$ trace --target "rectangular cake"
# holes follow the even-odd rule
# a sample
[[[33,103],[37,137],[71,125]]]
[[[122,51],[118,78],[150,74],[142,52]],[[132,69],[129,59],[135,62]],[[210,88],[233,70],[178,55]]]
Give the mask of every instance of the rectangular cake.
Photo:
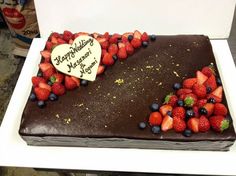
[[[56,96],[57,101],[43,100],[45,101],[32,101],[32,96],[27,102],[22,117],[19,133],[28,145],[53,146],[68,146],[101,147],[158,149],[227,151],[234,142],[236,138],[230,115],[224,93],[223,94],[222,101],[210,96],[213,90],[207,90],[207,94],[197,100],[204,99],[206,100],[202,106],[207,108],[201,111],[199,106],[195,102],[193,107],[185,104],[181,105],[175,102],[175,105],[171,105],[173,110],[169,110],[164,115],[160,107],[172,103],[168,102],[163,103],[166,96],[172,92],[175,95],[178,91],[173,89],[173,85],[186,86],[181,84],[188,78],[194,78],[197,80],[196,72],[209,65],[215,68],[215,76],[219,81],[219,74],[210,42],[208,36],[198,35],[152,36],[143,35],[139,38],[133,32],[127,36],[127,40],[121,34],[114,42],[111,35],[104,41],[100,42],[99,34],[89,35],[98,40],[102,48],[102,60],[98,69],[105,72],[96,76],[96,80],[92,82],[88,82],[84,80],[80,80],[80,86],[72,90],[67,90],[65,94],[60,96]],[[188,110],[194,110],[195,119],[199,119],[205,113],[211,124],[211,128],[204,131],[195,128],[194,123],[189,122],[191,117],[183,117],[184,129],[177,130],[183,126],[172,124],[173,120],[164,127],[150,119],[150,115],[155,111],[162,115],[163,124],[165,119],[171,119],[173,114],[174,108],[180,106],[184,106],[186,116]],[[216,127],[212,125],[211,118],[219,115],[215,107],[216,103],[225,104],[226,110],[223,114],[230,124],[221,132],[217,132]],[[45,50],[50,51],[50,50],[55,39],[65,41],[65,43],[72,43],[75,35],[72,37],[65,35],[51,36],[47,42]],[[118,50],[122,51],[122,45],[126,49],[127,55],[119,51],[111,58],[114,60],[109,62],[108,54],[111,50],[108,45],[112,43],[117,44]],[[38,77],[44,77],[49,86],[53,87],[52,79],[44,74],[39,71]],[[210,108],[204,104],[208,104],[214,108],[209,116],[204,111]],[[43,55],[42,62],[50,62],[47,56]],[[182,103],[187,103],[186,97],[182,97]],[[217,80],[217,86],[220,90],[221,83]],[[141,43],[134,41],[135,37],[139,39]],[[198,107],[197,113],[194,109],[194,106]],[[34,92],[36,86],[34,85],[32,92]],[[61,84],[66,84],[64,80]],[[183,132],[188,133],[183,136]],[[106,68],[105,71],[100,68]],[[130,50],[130,45],[133,46]],[[40,99],[38,95],[35,96]]]

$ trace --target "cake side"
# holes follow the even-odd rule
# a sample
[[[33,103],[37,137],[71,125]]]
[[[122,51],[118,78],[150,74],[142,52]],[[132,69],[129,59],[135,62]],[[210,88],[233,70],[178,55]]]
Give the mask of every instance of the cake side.
[[[183,35],[177,36],[158,36],[156,41],[150,43],[147,48],[141,48],[131,56],[125,62],[116,62],[114,66],[108,68],[104,74],[98,77],[96,81],[91,83],[86,87],[79,87],[79,89],[67,92],[66,95],[60,97],[56,103],[48,102],[46,108],[42,109],[38,108],[34,102],[28,101],[22,116],[22,122],[20,128],[20,134],[30,145],[54,145],[83,146],[84,142],[92,146],[96,143],[101,147],[113,147],[108,145],[115,138],[114,146],[139,148],[137,144],[141,141],[145,141],[150,144],[149,148],[157,148],[169,142],[175,144],[170,147],[166,146],[166,149],[177,149],[179,148],[184,149],[189,147],[177,147],[181,143],[185,144],[193,142],[199,147],[192,147],[193,149],[208,150],[228,150],[229,146],[232,145],[235,139],[235,133],[233,127],[220,134],[210,131],[206,133],[199,133],[187,138],[181,134],[170,131],[156,135],[151,133],[149,129],[139,130],[137,124],[141,121],[146,120],[147,116],[150,112],[148,106],[155,101],[161,103],[165,96],[171,91],[173,83],[180,82],[187,77],[193,77],[196,71],[207,65],[212,63],[216,65],[214,57],[208,37],[193,35],[191,36]],[[205,143],[213,144],[216,147],[206,147]],[[215,145],[217,143],[222,145]],[[225,97],[224,102],[226,103]]]

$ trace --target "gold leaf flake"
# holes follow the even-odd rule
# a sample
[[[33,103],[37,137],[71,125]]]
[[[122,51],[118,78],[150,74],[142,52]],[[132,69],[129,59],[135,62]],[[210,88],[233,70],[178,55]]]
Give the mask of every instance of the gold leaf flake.
[[[175,71],[172,72],[177,76],[175,77],[180,77],[179,74]]]
[[[54,115],[58,118],[60,118],[59,114]]]
[[[161,82],[157,85],[160,86],[164,83]]]
[[[148,69],[150,69],[154,67],[149,65],[145,67]]]
[[[192,50],[189,49],[185,49],[189,52]]]
[[[119,85],[124,84],[124,79],[117,79],[117,81],[116,79],[114,83],[118,84]]]
[[[181,65],[177,64],[176,64],[177,67]]]

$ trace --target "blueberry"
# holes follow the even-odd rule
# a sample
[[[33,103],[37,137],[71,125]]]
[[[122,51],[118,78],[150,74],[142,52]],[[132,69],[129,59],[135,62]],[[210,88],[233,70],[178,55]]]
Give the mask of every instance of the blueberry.
[[[118,59],[117,55],[113,55],[112,57],[114,61],[117,61]]]
[[[188,109],[186,112],[186,118],[190,118],[194,116],[195,115],[193,110],[192,109]]]
[[[179,105],[177,106],[183,107],[184,105],[184,101],[182,100],[178,100],[177,104]]]
[[[156,35],[151,35],[150,38],[151,41],[155,41],[156,39]]]
[[[133,39],[133,35],[129,35],[128,38],[129,42],[130,41]]]
[[[150,105],[150,110],[153,112],[158,111],[159,107],[160,106],[156,103],[154,103]]]
[[[45,107],[46,105],[45,101],[39,100],[37,103],[38,107],[41,108]]]
[[[174,91],[175,90],[179,90],[181,88],[181,84],[179,83],[175,83],[173,86]]]
[[[88,81],[83,79],[82,78],[80,82],[81,86],[87,86],[88,85]]]
[[[51,86],[54,84],[50,81],[49,80],[47,84]]]
[[[143,40],[142,45],[145,49],[148,45],[148,42],[144,41]]]
[[[156,134],[160,133],[161,129],[160,126],[153,126],[151,129],[152,133]]]
[[[54,101],[58,100],[58,96],[53,93],[50,93],[49,98],[49,100]]]
[[[202,108],[199,108],[199,113],[202,115],[206,115],[208,113],[206,109],[204,107],[200,107]]]
[[[216,102],[216,100],[215,99],[211,97],[211,99],[210,97],[207,101],[208,103],[212,103],[215,104]]]
[[[183,133],[183,134],[185,137],[189,137],[192,136],[192,131],[188,129],[185,129]]]
[[[207,94],[211,93],[212,89],[211,87],[207,86],[206,88]]]
[[[40,77],[44,76],[43,75],[43,73],[42,72],[38,72],[37,76]]]
[[[139,125],[140,130],[141,129],[145,129],[146,127],[146,123],[144,122],[140,122]]]
[[[168,111],[167,114],[168,116],[172,116],[172,111]]]
[[[218,85],[222,85],[221,79],[218,77],[217,76],[216,81]]]
[[[29,98],[31,101],[35,101],[37,98],[35,94],[36,93],[31,93]]]

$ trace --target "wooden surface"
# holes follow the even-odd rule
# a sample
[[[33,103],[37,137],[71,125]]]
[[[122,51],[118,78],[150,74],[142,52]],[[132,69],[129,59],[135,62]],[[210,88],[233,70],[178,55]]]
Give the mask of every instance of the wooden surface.
[[[229,45],[231,50],[232,56],[233,54],[234,61],[236,64],[236,11],[235,11],[233,24],[232,27],[230,36],[228,40]]]

